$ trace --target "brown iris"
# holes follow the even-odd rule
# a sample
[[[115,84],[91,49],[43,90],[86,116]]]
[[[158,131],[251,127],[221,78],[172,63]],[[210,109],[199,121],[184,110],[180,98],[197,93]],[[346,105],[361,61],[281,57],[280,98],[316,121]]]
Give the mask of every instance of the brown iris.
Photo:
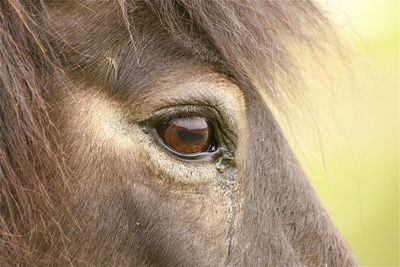
[[[180,153],[197,153],[206,151],[210,151],[213,147],[213,131],[212,126],[205,118],[199,117],[186,117],[182,118],[175,118],[168,121],[163,121],[159,122],[156,128],[158,134],[163,140],[167,146]]]

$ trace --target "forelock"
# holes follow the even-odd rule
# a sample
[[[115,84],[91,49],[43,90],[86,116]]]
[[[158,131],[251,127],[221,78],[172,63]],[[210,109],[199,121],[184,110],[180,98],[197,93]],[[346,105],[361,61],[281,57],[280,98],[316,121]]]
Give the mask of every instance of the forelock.
[[[240,84],[243,90],[255,90],[264,100],[268,100],[279,108],[283,108],[289,101],[295,100],[301,93],[296,90],[294,85],[302,83],[294,49],[308,49],[312,50],[321,48],[320,41],[327,37],[332,30],[328,20],[313,1],[277,1],[245,0],[241,1],[225,0],[214,1],[210,0],[185,0],[169,1],[147,0],[143,4],[149,8],[158,21],[174,40],[193,53],[195,57],[219,67]],[[129,15],[125,10],[134,10],[136,6],[140,6],[141,1],[119,0],[125,22],[129,25]],[[129,30],[134,32],[135,26],[133,22]]]

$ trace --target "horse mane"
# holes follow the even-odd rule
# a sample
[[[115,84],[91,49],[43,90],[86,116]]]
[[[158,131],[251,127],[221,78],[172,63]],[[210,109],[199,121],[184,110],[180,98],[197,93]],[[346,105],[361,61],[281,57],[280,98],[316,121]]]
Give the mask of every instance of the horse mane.
[[[52,258],[43,258],[43,252],[49,247],[56,247],[60,255],[64,254],[63,246],[68,240],[60,226],[68,215],[68,205],[63,202],[68,191],[68,171],[62,157],[63,153],[58,144],[58,132],[52,121],[48,104],[56,88],[62,88],[65,77],[64,69],[71,67],[59,58],[62,52],[54,48],[54,43],[63,42],[60,36],[48,32],[42,26],[41,16],[45,16],[47,5],[44,1],[14,0],[5,0],[0,2],[0,264],[31,264],[37,262],[52,262]],[[316,36],[323,34],[328,22],[317,6],[309,1],[255,1],[251,0],[235,1],[230,0],[206,1],[178,0],[174,1],[141,1],[119,0],[117,4],[112,1],[87,1],[107,9],[107,5],[119,4],[120,16],[115,18],[124,24],[134,47],[140,22],[135,19],[134,13],[145,10],[160,27],[166,31],[171,39],[192,53],[197,59],[216,66],[239,83],[245,89],[252,90],[263,99],[268,98],[277,104],[294,95],[291,88],[276,88],[277,76],[293,84],[297,80],[295,72],[296,65],[288,44],[293,43],[313,44]]]
[[[48,42],[47,37],[38,26],[35,16],[38,7],[27,1],[1,1],[0,6],[0,157],[0,264],[5,263],[9,264],[19,262],[25,264],[31,263],[40,256],[40,247],[62,239],[61,229],[56,230],[62,216],[59,204],[66,180],[65,170],[62,166],[61,154],[56,144],[57,133],[49,116],[47,101],[52,92],[51,82],[56,82],[56,78],[60,73],[56,59]]]

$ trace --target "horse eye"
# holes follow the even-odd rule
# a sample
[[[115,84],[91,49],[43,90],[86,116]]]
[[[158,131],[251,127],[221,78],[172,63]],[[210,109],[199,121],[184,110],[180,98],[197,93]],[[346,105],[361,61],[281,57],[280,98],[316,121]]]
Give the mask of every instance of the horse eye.
[[[176,152],[187,154],[191,154],[203,152],[213,152],[218,148],[214,139],[214,131],[211,123],[207,119],[200,117],[186,117],[184,118],[176,118],[165,121],[160,121],[156,126],[156,130],[158,135],[167,146]]]

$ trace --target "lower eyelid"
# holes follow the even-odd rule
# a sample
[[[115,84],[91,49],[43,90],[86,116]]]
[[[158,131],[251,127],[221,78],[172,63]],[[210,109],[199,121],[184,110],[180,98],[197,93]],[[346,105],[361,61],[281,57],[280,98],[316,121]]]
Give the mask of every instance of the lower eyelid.
[[[218,173],[218,171],[215,167],[215,161],[213,155],[211,155],[202,159],[194,160],[188,160],[175,156],[171,153],[167,152],[160,144],[155,142],[152,131],[147,131],[146,135],[142,135],[141,141],[142,149],[142,157],[145,163],[148,164],[150,169],[153,170],[155,175],[168,179],[170,179],[176,182],[184,184],[193,184],[206,183],[215,179],[215,177]]]

